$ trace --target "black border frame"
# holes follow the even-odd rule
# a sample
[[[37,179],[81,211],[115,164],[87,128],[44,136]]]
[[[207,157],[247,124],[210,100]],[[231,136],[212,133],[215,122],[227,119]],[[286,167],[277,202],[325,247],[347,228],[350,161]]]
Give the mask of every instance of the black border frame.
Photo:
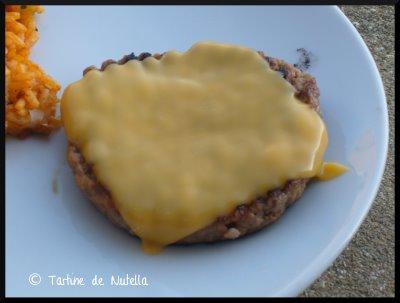
[[[269,0],[271,1],[263,0],[223,0],[219,1],[215,0],[153,0],[113,0],[81,0],[71,0],[51,1],[47,0],[39,1],[35,0],[21,1],[13,1],[1,0],[0,8],[1,12],[0,18],[3,25],[5,24],[5,5],[10,4],[29,4],[52,5],[169,5],[173,4],[188,5],[333,5],[391,5],[395,6],[395,79],[397,78],[396,71],[399,66],[399,56],[397,52],[400,41],[400,36],[398,28],[399,22],[397,19],[399,14],[399,0],[339,0],[335,1],[329,0]],[[3,167],[0,175],[2,187],[1,196],[2,200],[0,210],[2,220],[1,229],[1,249],[3,253],[3,259],[0,267],[1,271],[0,288],[1,298],[8,299],[5,294],[5,287],[6,283],[5,268],[6,253],[5,242],[6,219],[5,212],[5,143],[5,126],[2,122],[1,149],[1,167]],[[3,30],[3,35],[1,35],[1,46],[0,50],[3,57],[5,56],[5,35]],[[0,91],[3,97],[5,94],[5,78],[2,72],[1,77],[2,84],[0,87]],[[5,120],[4,106],[0,113],[3,122]],[[399,93],[399,87],[395,85],[395,100]],[[395,107],[395,117],[398,116],[399,109]],[[395,239],[395,243],[399,243],[399,238],[396,233]],[[399,249],[395,248],[395,256],[397,257]],[[1,64],[4,71],[5,62],[3,60]],[[392,130],[397,131],[397,125],[394,125]],[[386,299],[394,302],[395,298],[386,298]],[[396,161],[395,170],[397,171],[398,166]],[[397,288],[395,288],[395,297],[397,294]],[[90,298],[97,300],[103,299],[99,298]],[[396,138],[394,149],[396,151]],[[397,211],[400,209],[395,205]],[[396,185],[395,198],[397,191]]]

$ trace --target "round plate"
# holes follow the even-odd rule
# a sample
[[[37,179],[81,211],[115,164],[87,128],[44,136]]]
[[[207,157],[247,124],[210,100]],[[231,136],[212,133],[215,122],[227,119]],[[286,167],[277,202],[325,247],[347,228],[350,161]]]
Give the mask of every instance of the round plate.
[[[383,86],[373,58],[359,34],[338,8],[323,6],[167,6],[50,6],[38,19],[40,38],[31,56],[37,62],[65,88],[68,84],[79,79],[84,68],[90,65],[97,65],[109,58],[117,59],[132,52],[161,52],[172,49],[184,51],[197,41],[210,40],[247,46],[291,63],[299,61],[298,47],[311,52],[309,72],[316,77],[321,93],[321,109],[329,131],[330,141],[326,159],[343,163],[351,168],[349,172],[329,182],[316,182],[310,185],[300,200],[277,222],[256,234],[234,241],[209,245],[170,246],[161,255],[149,256],[140,251],[139,241],[113,225],[88,202],[77,187],[70,169],[66,163],[66,139],[62,129],[46,140],[32,137],[22,141],[8,138],[6,144],[6,293],[10,296],[292,296],[298,294],[323,272],[334,260],[352,237],[367,213],[376,194],[384,168],[388,138],[388,120]],[[129,285],[112,285],[127,275],[132,279]],[[83,278],[84,285],[70,285],[69,278]],[[103,280],[104,285],[91,285],[95,275]]]

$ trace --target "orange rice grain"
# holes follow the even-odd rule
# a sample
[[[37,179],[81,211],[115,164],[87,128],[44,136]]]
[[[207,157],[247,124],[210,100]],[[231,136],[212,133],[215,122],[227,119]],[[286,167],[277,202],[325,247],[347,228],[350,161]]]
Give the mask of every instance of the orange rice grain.
[[[35,14],[44,12],[43,7],[36,5],[6,5],[5,28],[5,61],[6,65],[5,72],[6,83],[5,106],[6,113],[5,126],[7,135],[22,137],[32,133],[49,134],[54,130],[62,126],[59,117],[56,117],[59,104],[59,99],[57,96],[60,86],[36,64],[29,60],[29,55],[32,47],[39,37],[35,20]]]

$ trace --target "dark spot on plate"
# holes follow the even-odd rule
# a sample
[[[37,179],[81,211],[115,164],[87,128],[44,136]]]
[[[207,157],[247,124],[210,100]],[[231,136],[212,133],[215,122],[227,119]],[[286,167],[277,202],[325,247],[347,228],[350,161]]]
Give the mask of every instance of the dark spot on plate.
[[[313,55],[311,52],[303,48],[298,48],[297,51],[299,55],[299,57],[298,61],[293,65],[301,71],[303,72],[308,70],[311,66]]]

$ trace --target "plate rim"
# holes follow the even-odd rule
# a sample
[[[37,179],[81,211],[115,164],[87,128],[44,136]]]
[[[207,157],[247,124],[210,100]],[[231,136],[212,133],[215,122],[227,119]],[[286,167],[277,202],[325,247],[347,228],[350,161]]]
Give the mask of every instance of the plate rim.
[[[347,227],[336,234],[333,240],[326,246],[315,260],[308,265],[306,269],[295,277],[289,285],[277,293],[276,296],[286,296],[293,297],[299,295],[325,272],[335,261],[347,246],[351,240],[355,235],[364,221],[375,200],[380,187],[386,165],[388,153],[389,135],[389,124],[387,102],[384,86],[379,70],[373,57],[368,47],[360,34],[352,23],[338,6],[332,6],[333,13],[337,15],[340,20],[345,23],[347,27],[351,30],[352,34],[366,55],[367,59],[372,67],[374,76],[378,85],[379,93],[380,97],[378,101],[383,110],[382,112],[383,118],[382,144],[378,147],[379,152],[378,165],[371,188],[368,195],[368,202],[364,203],[362,210],[351,217]]]

